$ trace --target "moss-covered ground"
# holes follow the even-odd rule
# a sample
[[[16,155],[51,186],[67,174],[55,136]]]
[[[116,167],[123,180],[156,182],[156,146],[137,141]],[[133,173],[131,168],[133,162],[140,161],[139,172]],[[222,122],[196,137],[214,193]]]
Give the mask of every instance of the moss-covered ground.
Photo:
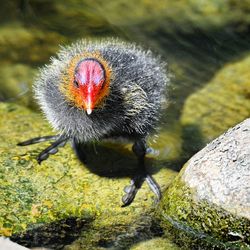
[[[89,152],[90,168],[85,166],[77,160],[70,145],[60,149],[56,155],[52,155],[40,165],[36,161],[37,156],[49,143],[33,145],[25,147],[17,147],[17,143],[32,137],[53,134],[47,123],[41,116],[15,104],[3,103],[0,106],[0,180],[1,184],[0,195],[0,235],[9,236],[26,245],[32,244],[38,244],[37,240],[45,238],[50,246],[49,239],[53,238],[55,247],[59,238],[68,237],[65,232],[66,228],[70,228],[74,237],[81,235],[81,240],[76,245],[85,245],[85,249],[114,243],[119,235],[123,235],[119,243],[121,245],[125,244],[130,245],[137,241],[136,236],[136,228],[151,237],[150,224],[152,220],[153,211],[156,205],[154,196],[145,183],[131,206],[122,209],[121,198],[123,194],[123,189],[129,182],[130,171],[136,166],[136,160],[131,151],[124,146],[124,150],[112,149],[112,144],[96,146],[94,152]],[[166,187],[176,175],[175,171],[153,164],[153,159],[148,159],[148,166],[163,189]],[[75,227],[79,228],[78,232],[73,231]]]

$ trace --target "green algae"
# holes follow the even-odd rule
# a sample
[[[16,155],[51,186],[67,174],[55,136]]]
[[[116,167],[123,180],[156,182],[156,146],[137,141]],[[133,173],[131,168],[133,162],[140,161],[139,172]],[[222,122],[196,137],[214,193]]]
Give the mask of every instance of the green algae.
[[[148,23],[144,29],[154,29],[156,24],[157,26],[161,22],[165,22],[165,27],[164,29],[170,32],[175,30],[177,28],[185,32],[191,32],[196,28],[204,30],[220,28],[232,23],[242,23],[246,25],[249,21],[249,13],[246,9],[245,6],[250,3],[249,0],[245,0],[245,4],[239,4],[235,1],[209,1],[187,0],[180,1],[162,0],[156,2],[144,0],[137,1],[136,5],[131,1],[120,0],[118,1],[99,1],[100,7],[96,7],[96,10],[101,12],[107,19],[111,23],[118,26],[133,26],[144,23]],[[153,23],[151,22],[157,18],[158,22]]]
[[[39,166],[35,161],[35,156],[38,151],[32,151],[28,152],[27,149],[17,147],[16,143],[28,136],[37,135],[46,131],[50,131],[47,126],[42,120],[38,123],[34,122],[40,120],[40,116],[25,109],[12,104],[1,104],[1,123],[0,121],[1,132],[0,136],[1,140],[1,157],[0,161],[1,167],[1,180],[2,186],[1,191],[0,229],[1,234],[8,236],[14,233],[25,231],[30,226],[35,224],[64,219],[69,216],[89,218],[93,217],[93,210],[89,207],[74,209],[80,203],[81,197],[74,190],[77,186],[77,182],[73,185],[67,174],[72,174],[73,169],[56,162],[51,166],[45,166],[46,164]],[[81,175],[81,171],[79,168],[75,175]],[[27,130],[30,124],[33,124],[32,129]],[[64,183],[59,181],[64,178]]]
[[[168,239],[160,238],[159,237],[154,239],[153,239],[143,242],[138,243],[131,247],[130,250],[136,250],[147,249],[164,250],[176,250],[180,249],[180,248],[176,246],[172,241],[171,243]]]
[[[182,113],[181,122],[184,128],[184,133],[190,137],[193,133],[191,127],[196,127],[199,131],[201,140],[203,145],[219,135],[229,128],[250,116],[250,103],[249,98],[250,94],[249,92],[250,88],[249,77],[250,57],[248,53],[242,60],[230,63],[223,67],[205,87],[190,95],[186,101]]]
[[[5,63],[19,63],[32,64],[32,66],[42,64],[48,60],[59,48],[59,44],[64,43],[67,39],[63,36],[58,33],[52,31],[48,31],[44,32],[44,30],[36,28],[29,27],[25,27],[21,22],[10,22],[0,27],[0,54],[2,59],[1,61]]]
[[[190,247],[203,247],[203,249],[211,249],[211,247],[217,247],[220,249],[250,249],[250,223],[247,219],[231,214],[215,205],[209,203],[205,200],[197,200],[195,197],[195,190],[190,189],[181,179],[181,172],[175,180],[174,180],[166,191],[161,202],[158,215],[161,220],[161,226],[163,227],[166,237],[171,237],[175,242],[179,244],[185,249],[190,249]],[[182,171],[184,171],[185,166]]]
[[[0,179],[1,183],[0,196],[0,235],[10,236],[27,246],[33,234],[34,240],[45,237],[39,234],[45,231],[46,239],[53,238],[53,235],[64,235],[65,227],[59,226],[66,223],[66,227],[74,228],[74,224],[67,225],[71,218],[81,222],[77,235],[81,236],[69,249],[80,245],[90,249],[107,244],[114,244],[121,235],[125,235],[130,229],[132,233],[128,241],[130,245],[136,240],[138,227],[142,232],[146,229],[145,235],[152,237],[148,224],[152,222],[155,206],[155,197],[145,183],[141,189],[132,205],[121,209],[121,198],[124,186],[129,185],[129,174],[125,172],[137,164],[131,150],[117,151],[113,152],[114,155],[118,154],[120,159],[116,163],[111,155],[101,156],[101,149],[110,144],[96,145],[96,151],[90,155],[90,160],[95,158],[104,170],[102,176],[96,175],[91,167],[82,165],[77,159],[69,145],[61,148],[57,154],[52,156],[40,165],[36,161],[37,156],[49,143],[19,147],[15,145],[19,142],[37,136],[53,134],[46,121],[42,119],[40,115],[18,105],[9,103],[0,103],[0,110],[0,142]],[[176,175],[175,171],[164,168],[160,168],[149,162],[149,168],[163,189],[167,187]],[[125,245],[128,238],[124,237],[119,244]],[[115,172],[116,165],[123,174],[119,175]],[[109,167],[114,173],[109,177]],[[107,146],[106,151],[111,152],[111,147]],[[124,162],[120,160],[124,157]],[[52,232],[56,229],[56,234]],[[54,243],[58,241],[55,238]]]

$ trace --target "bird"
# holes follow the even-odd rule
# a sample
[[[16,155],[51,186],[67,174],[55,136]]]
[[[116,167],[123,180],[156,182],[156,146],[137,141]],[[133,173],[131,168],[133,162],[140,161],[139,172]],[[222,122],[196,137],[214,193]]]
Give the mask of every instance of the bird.
[[[59,148],[70,142],[79,160],[85,158],[82,146],[89,142],[101,141],[106,138],[124,138],[133,143],[132,150],[137,159],[137,168],[129,184],[124,189],[125,193],[122,197],[122,207],[130,205],[145,180],[159,201],[161,197],[161,191],[157,182],[147,171],[145,165],[145,156],[148,150],[147,141],[149,135],[156,132],[159,124],[159,120],[163,112],[163,104],[166,100],[169,78],[167,68],[167,63],[162,61],[160,56],[156,55],[150,50],[133,43],[125,42],[116,38],[104,38],[99,40],[83,39],[61,48],[57,55],[51,58],[50,63],[41,68],[33,84],[34,96],[46,118],[55,130],[60,131],[55,135],[48,135],[34,138],[18,143],[19,147],[46,141],[52,141],[49,147],[45,148],[38,156],[37,160],[39,164],[53,154],[57,153]]]

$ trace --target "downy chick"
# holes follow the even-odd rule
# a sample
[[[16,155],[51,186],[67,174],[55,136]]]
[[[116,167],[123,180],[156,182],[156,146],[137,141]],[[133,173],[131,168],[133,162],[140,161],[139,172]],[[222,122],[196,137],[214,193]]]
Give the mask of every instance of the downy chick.
[[[146,143],[147,136],[155,129],[160,116],[162,103],[165,97],[166,86],[168,79],[165,65],[149,51],[143,51],[140,47],[114,39],[106,39],[99,41],[83,40],[61,49],[56,58],[52,58],[51,64],[42,68],[34,84],[34,90],[35,96],[42,110],[54,129],[59,131],[58,135],[33,138],[17,145],[23,146],[50,140],[54,142],[40,153],[37,159],[39,163],[48,158],[50,154],[54,154],[58,151],[58,147],[64,146],[70,140],[77,155],[81,160],[84,154],[81,145],[91,141],[98,141],[105,138],[125,137],[134,143],[132,149],[138,159],[138,168],[135,175],[132,179],[130,185],[125,187],[126,194],[122,198],[123,206],[127,206],[133,201],[138,190],[145,179],[156,196],[160,199],[161,193],[156,181],[146,171],[144,160],[147,148]]]

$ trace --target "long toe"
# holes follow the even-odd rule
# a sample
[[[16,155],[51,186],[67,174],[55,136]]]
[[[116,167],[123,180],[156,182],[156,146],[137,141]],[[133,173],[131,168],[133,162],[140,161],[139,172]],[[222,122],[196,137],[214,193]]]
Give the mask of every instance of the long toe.
[[[40,154],[37,158],[38,165],[39,164],[41,164],[41,162],[47,159],[48,159],[49,155],[47,154]]]
[[[139,189],[134,189],[134,191],[126,194],[122,197],[122,201],[123,203],[122,207],[125,207],[130,205],[133,201],[135,197],[138,190]]]
[[[158,184],[151,175],[147,174],[146,178],[146,182],[147,182],[150,188],[157,197],[159,201],[161,198],[161,192],[160,188]]]
[[[123,205],[121,206],[124,207],[125,207],[131,204],[133,201],[138,191],[141,187],[144,181],[146,176],[143,174],[138,174],[132,179],[130,185],[129,185],[124,188],[124,192],[126,193],[122,198]]]
[[[122,197],[122,201],[123,203],[122,207],[125,207],[131,204],[133,201],[135,197],[138,190],[138,188],[136,187],[134,179],[132,179],[130,185],[126,186],[125,185],[124,191],[126,194]]]

